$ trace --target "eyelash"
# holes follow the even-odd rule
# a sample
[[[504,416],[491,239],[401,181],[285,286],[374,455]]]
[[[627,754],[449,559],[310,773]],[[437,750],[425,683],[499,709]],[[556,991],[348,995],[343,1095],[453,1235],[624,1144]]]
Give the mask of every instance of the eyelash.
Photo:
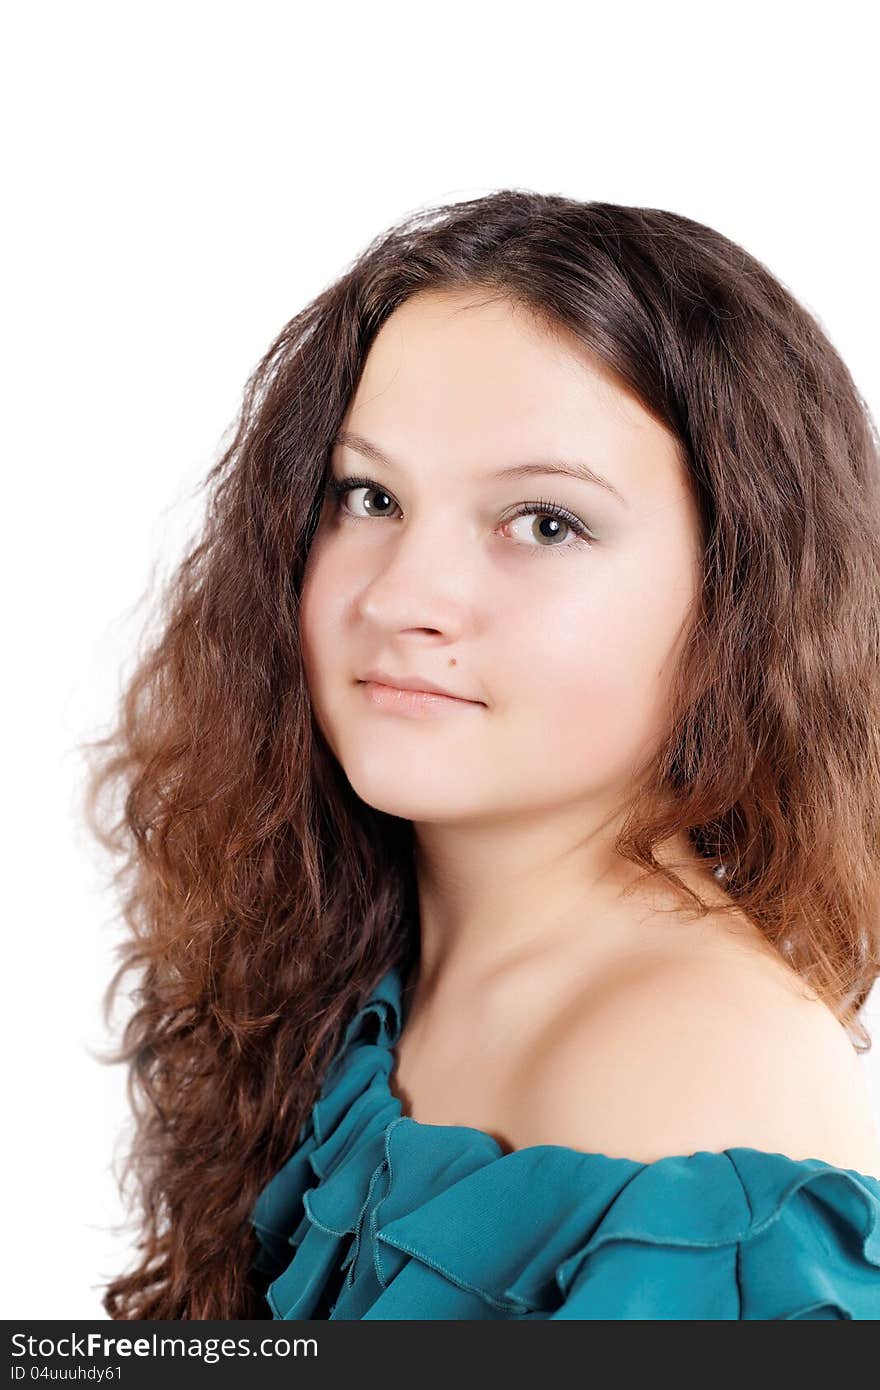
[[[541,550],[548,549],[564,550],[578,544],[592,546],[595,542],[595,538],[583,522],[571,512],[548,499],[537,499],[534,501],[520,504],[519,508],[506,520],[510,521],[522,515],[541,514],[556,517],[566,522],[575,534],[576,540],[571,544],[544,546],[527,546],[526,549]],[[327,481],[326,490],[334,499],[337,510],[341,505],[343,498],[351,491],[361,487],[374,490],[392,496],[386,489],[365,476],[347,476],[340,479],[330,477]]]

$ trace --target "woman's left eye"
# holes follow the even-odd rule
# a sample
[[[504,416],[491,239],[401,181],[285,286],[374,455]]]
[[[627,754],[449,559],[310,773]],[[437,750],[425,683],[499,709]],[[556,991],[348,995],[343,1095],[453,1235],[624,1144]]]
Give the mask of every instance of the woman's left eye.
[[[574,514],[548,499],[538,499],[531,502],[522,503],[502,525],[506,529],[522,516],[533,516],[539,519],[529,528],[529,532],[539,543],[525,548],[540,549],[567,549],[582,544],[589,546],[595,542],[595,538],[583,522]],[[361,477],[350,477],[338,479],[332,477],[327,480],[326,490],[334,498],[337,509],[342,509],[342,502],[349,492],[356,490],[373,491],[390,500],[391,496],[382,486],[367,478]],[[564,543],[557,543],[558,536],[565,533],[565,527],[572,533],[573,539]],[[387,511],[367,513],[367,517],[387,516]]]
[[[582,521],[567,510],[548,500],[539,500],[534,502],[523,503],[504,524],[505,528],[522,516],[532,516],[541,518],[528,529],[531,535],[540,537],[541,541],[549,544],[540,544],[535,548],[564,549],[580,544],[592,545],[595,539]],[[566,527],[573,533],[574,539],[567,544],[555,544],[555,539],[560,533],[560,528]]]

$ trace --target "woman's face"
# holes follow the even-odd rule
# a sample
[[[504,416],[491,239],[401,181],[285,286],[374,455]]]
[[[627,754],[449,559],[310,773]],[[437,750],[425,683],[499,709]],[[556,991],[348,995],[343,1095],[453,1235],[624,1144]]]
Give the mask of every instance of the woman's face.
[[[586,811],[612,806],[665,729],[667,685],[700,583],[699,518],[673,436],[609,378],[574,338],[543,329],[508,302],[483,303],[477,295],[432,292],[408,300],[388,319],[374,341],[341,426],[386,456],[366,457],[354,441],[333,447],[331,478],[367,477],[339,500],[327,496],[306,567],[301,607],[303,658],[316,720],[357,795],[377,809],[418,822],[459,822],[528,815],[583,804]],[[444,702],[416,715],[374,702],[362,677],[371,669],[428,680],[472,702]],[[560,470],[579,464],[592,466],[620,494]],[[572,523],[547,514],[548,502],[571,514]]]

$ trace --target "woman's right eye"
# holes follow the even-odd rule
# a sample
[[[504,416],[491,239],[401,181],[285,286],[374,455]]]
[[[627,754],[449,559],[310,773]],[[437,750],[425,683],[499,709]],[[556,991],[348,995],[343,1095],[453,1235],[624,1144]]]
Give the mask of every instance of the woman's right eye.
[[[347,477],[340,479],[330,477],[327,482],[327,491],[335,500],[336,506],[341,506],[342,500],[350,491],[361,490],[374,493],[391,503],[390,495],[369,479],[361,477]],[[380,509],[372,512],[368,511],[365,515],[382,516],[388,515],[388,509]]]

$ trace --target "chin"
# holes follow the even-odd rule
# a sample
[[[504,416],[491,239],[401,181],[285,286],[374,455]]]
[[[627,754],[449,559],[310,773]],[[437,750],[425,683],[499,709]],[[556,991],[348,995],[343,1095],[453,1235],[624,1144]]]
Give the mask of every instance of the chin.
[[[446,821],[453,823],[480,813],[475,807],[462,803],[460,786],[448,788],[448,795],[444,795],[439,785],[432,788],[424,774],[409,778],[405,784],[396,774],[393,778],[359,775],[346,768],[345,773],[356,795],[367,805],[390,816],[420,822],[435,822]]]

